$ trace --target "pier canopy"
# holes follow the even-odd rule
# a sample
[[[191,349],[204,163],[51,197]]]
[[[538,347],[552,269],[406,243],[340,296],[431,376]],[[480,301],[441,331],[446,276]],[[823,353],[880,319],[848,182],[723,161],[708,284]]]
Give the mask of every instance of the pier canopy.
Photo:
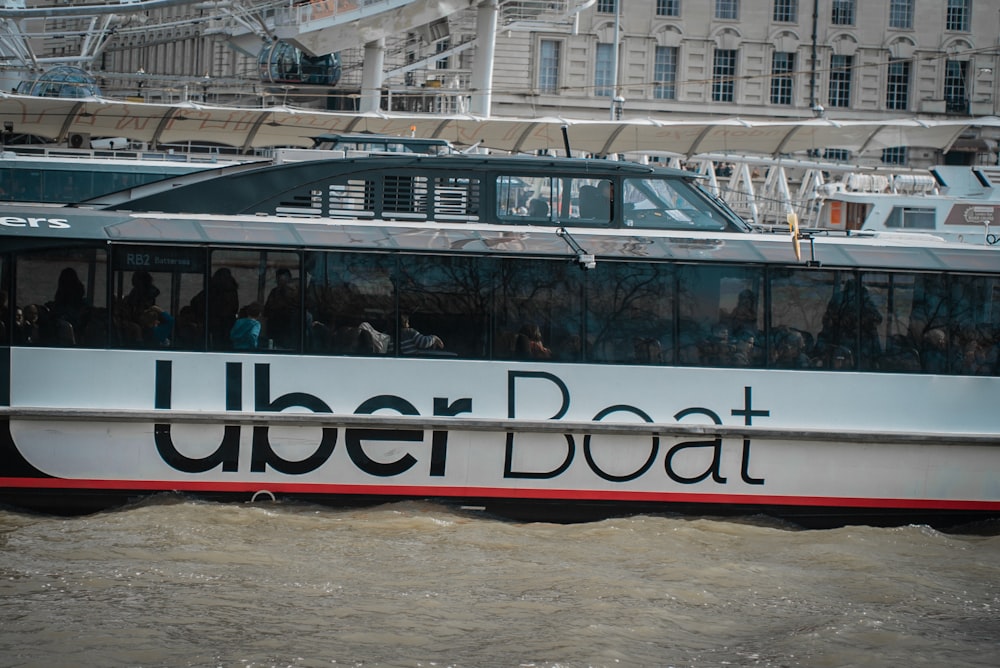
[[[226,145],[245,150],[273,147],[312,147],[314,137],[323,134],[366,133],[446,139],[459,148],[477,146],[516,153],[565,148],[564,131],[572,150],[599,155],[635,152],[660,152],[689,157],[709,153],[733,153],[777,156],[829,149],[849,150],[855,156],[901,146],[946,150],[970,128],[1000,128],[1000,118],[994,116],[939,119],[835,120],[826,118],[772,121],[739,119],[681,120],[642,119],[610,121],[546,118],[480,117],[468,115],[421,115],[378,112],[340,113],[277,106],[260,108],[213,106],[189,102],[169,105],[132,102],[92,97],[77,99],[45,98],[0,93],[0,122],[13,124],[13,132],[37,135],[58,143],[75,133],[85,133],[93,137],[122,137],[154,146],[181,143]]]

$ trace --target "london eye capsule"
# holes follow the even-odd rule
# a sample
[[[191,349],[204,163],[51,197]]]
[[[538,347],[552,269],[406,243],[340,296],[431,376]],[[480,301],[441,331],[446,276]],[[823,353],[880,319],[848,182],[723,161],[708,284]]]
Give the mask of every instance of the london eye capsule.
[[[269,83],[332,86],[337,84],[341,75],[341,66],[339,54],[335,53],[321,56],[310,56],[285,41],[277,40],[264,45],[258,56],[259,74],[262,82]]]

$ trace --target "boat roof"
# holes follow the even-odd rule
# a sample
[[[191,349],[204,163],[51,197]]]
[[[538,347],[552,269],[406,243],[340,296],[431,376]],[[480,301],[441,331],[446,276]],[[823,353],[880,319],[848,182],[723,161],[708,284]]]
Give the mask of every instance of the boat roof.
[[[418,155],[414,154],[379,154],[379,155],[304,161],[252,168],[245,166],[204,171],[195,176],[175,181],[167,180],[132,190],[126,197],[106,197],[85,202],[85,206],[99,206],[110,210],[153,211],[176,213],[239,214],[273,210],[264,203],[312,185],[323,189],[333,177],[346,175],[356,176],[368,172],[389,172],[397,170],[438,175],[445,173],[458,178],[468,177],[471,173],[601,179],[622,175],[641,177],[659,175],[693,181],[703,177],[689,171],[614,160],[528,156],[501,156],[477,154]]]
[[[112,212],[61,207],[31,207],[0,202],[0,233],[6,247],[33,247],[81,241],[192,245],[215,247],[285,247],[299,249],[358,250],[534,257],[559,257],[575,261],[578,252],[565,237],[566,231],[552,227],[516,226],[459,223],[426,225],[407,223],[361,222],[327,219],[297,219],[268,216],[235,216]],[[802,263],[796,261],[789,235],[602,229],[573,231],[571,240],[598,261],[631,260],[713,261],[742,264],[807,264],[821,268],[855,268],[996,273],[1000,268],[1000,256],[994,248],[929,240],[916,235],[866,235],[846,237],[819,234],[802,242]]]

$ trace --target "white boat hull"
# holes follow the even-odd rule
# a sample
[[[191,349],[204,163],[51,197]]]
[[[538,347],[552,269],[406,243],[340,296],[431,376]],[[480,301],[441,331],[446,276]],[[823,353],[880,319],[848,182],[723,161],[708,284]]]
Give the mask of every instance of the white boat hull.
[[[250,496],[257,492],[315,497],[437,497],[446,499],[661,505],[692,504],[725,511],[741,508],[883,509],[887,511],[1000,513],[1000,421],[993,407],[998,379],[991,378],[658,367],[621,367],[413,359],[317,358],[265,355],[16,349],[11,352],[10,440],[31,475],[3,475],[0,486],[6,495],[81,491],[135,493],[165,490]]]

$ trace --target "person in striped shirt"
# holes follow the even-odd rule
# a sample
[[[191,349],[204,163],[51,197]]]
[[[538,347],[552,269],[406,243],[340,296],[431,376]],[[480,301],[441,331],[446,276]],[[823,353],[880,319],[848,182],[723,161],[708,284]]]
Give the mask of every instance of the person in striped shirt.
[[[438,349],[444,349],[444,342],[437,335],[422,334],[411,326],[408,315],[401,315],[400,348],[400,353],[406,355],[419,354],[423,352]]]

